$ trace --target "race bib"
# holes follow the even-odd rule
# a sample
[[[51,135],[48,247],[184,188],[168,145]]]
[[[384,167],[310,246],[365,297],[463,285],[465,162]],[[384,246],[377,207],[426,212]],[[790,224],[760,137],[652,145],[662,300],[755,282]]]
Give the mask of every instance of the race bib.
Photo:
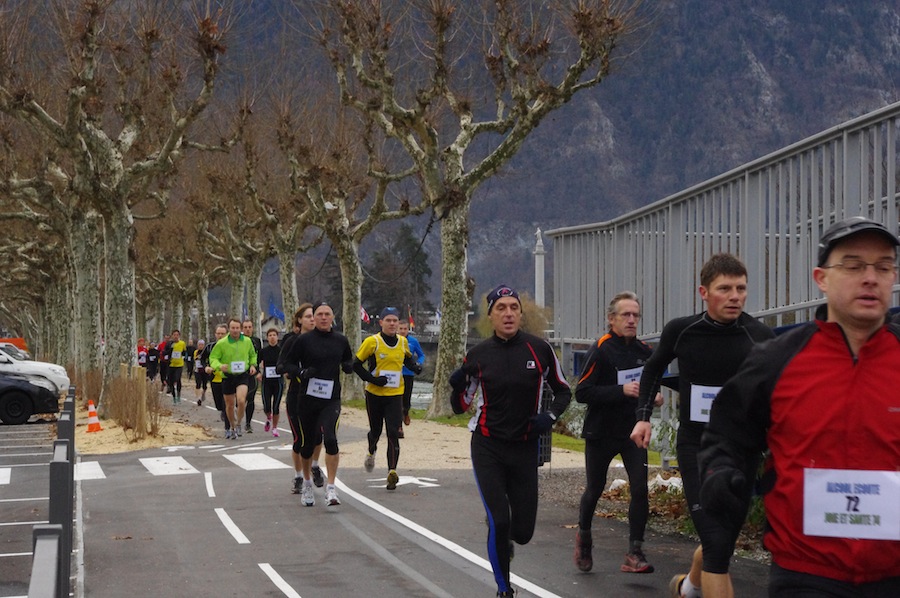
[[[314,397],[325,399],[331,399],[334,391],[334,381],[330,380],[321,379],[313,377],[308,380],[307,394]]]
[[[708,423],[710,420],[710,413],[713,402],[721,388],[718,386],[711,386],[691,385],[691,392],[690,420],[695,422]]]
[[[804,471],[804,487],[803,532],[807,535],[859,539],[900,540],[900,471],[843,470],[837,469],[806,469]]]
[[[240,374],[245,372],[246,370],[247,363],[243,361],[234,361],[236,362],[231,362],[230,367],[230,374]]]
[[[143,364],[146,363],[147,360],[146,355],[139,355],[138,358],[138,362],[139,364]]]
[[[276,367],[274,366],[266,366],[265,369],[265,377],[268,378],[278,378],[279,376],[276,371]]]
[[[639,382],[643,370],[643,366],[625,370],[619,370],[617,373],[617,384],[622,385],[632,382]]]
[[[203,365],[202,364],[198,359],[195,363],[195,369],[196,371],[200,371],[204,369]]]
[[[398,371],[380,370],[379,375],[387,377],[388,381],[385,387],[392,388],[399,388],[402,381],[402,371]]]
[[[178,351],[172,351],[172,353],[171,355],[172,359],[180,359],[182,356],[182,352]]]

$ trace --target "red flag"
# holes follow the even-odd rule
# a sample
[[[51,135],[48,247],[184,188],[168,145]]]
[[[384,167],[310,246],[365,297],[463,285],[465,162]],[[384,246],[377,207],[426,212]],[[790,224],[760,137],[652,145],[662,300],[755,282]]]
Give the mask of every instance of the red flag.
[[[415,329],[415,325],[411,310],[411,309],[408,305],[408,312],[409,316],[408,319],[409,323],[409,327],[410,331]]]
[[[368,313],[366,311],[363,306],[360,306],[360,317],[362,321],[366,323],[370,323],[370,317]]]

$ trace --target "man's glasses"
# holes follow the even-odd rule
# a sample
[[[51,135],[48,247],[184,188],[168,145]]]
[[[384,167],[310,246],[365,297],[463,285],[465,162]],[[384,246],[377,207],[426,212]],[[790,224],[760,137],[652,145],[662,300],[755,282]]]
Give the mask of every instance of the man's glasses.
[[[888,260],[882,260],[872,263],[868,263],[861,259],[845,258],[842,262],[821,267],[826,269],[837,268],[842,270],[851,275],[862,275],[866,270],[868,266],[872,266],[878,276],[890,276],[895,274],[897,270],[897,265],[894,261]]]
[[[622,312],[615,315],[624,319],[635,318],[633,319],[637,320],[641,319],[641,315],[640,313],[632,312]]]

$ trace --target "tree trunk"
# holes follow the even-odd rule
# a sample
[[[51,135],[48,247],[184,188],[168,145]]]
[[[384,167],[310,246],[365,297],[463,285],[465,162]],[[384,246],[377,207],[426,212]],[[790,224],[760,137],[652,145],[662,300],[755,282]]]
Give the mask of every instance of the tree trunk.
[[[354,354],[361,344],[361,326],[360,314],[362,271],[357,244],[353,239],[336,237],[330,239],[336,251],[341,271],[343,301],[341,319],[343,333],[346,337]],[[356,374],[343,374],[341,382],[343,390],[343,396],[348,399],[363,397],[362,382]]]
[[[283,250],[278,252],[280,284],[282,295],[282,303],[286,321],[290,321],[290,317],[299,305],[295,266],[296,253],[292,250],[289,251]]]
[[[466,349],[467,327],[467,315],[470,305],[470,300],[467,289],[467,272],[466,268],[468,235],[468,201],[462,207],[450,209],[441,223],[442,269],[442,283],[441,324],[433,387],[433,397],[427,414],[429,418],[450,415],[452,411],[448,399],[448,382],[450,373],[461,365]]]
[[[105,395],[111,381],[119,375],[119,364],[136,364],[135,303],[135,272],[132,254],[132,245],[134,232],[133,219],[127,208],[117,212],[104,215],[106,259],[105,316],[105,339],[103,389],[101,397]]]
[[[226,323],[229,318],[242,319],[244,301],[244,292],[246,279],[244,270],[232,265],[231,282],[231,288],[229,308],[229,312],[226,316]]]
[[[72,213],[70,236],[71,255],[75,272],[74,307],[74,316],[76,347],[75,363],[76,367],[72,377],[78,386],[84,386],[86,379],[85,374],[97,371],[102,367],[101,341],[103,336],[101,322],[100,267],[103,256],[102,217],[94,210],[75,209]],[[92,389],[90,394],[94,395],[100,389]]]
[[[184,303],[180,296],[179,296],[172,300],[173,310],[173,315],[172,330],[178,329],[185,340],[187,340],[189,336],[189,328],[184,328]]]
[[[148,338],[147,321],[147,306],[143,303],[137,301],[135,306],[136,322],[136,333],[139,338]]]
[[[209,324],[208,279],[204,274],[197,283],[196,296],[198,312],[198,338],[202,338],[210,343],[213,336]]]
[[[259,328],[261,325],[261,319],[260,315],[262,311],[260,304],[260,283],[265,261],[261,256],[260,258],[251,260],[248,265],[247,278],[247,317],[254,325],[255,333],[259,336]]]

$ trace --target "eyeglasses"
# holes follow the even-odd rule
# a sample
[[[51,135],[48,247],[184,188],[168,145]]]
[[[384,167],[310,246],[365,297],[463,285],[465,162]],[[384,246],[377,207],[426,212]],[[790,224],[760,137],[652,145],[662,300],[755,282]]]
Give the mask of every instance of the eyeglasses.
[[[872,266],[878,276],[890,276],[896,274],[897,270],[897,265],[894,261],[888,260],[882,260],[872,263],[868,263],[860,259],[849,258],[845,258],[842,262],[821,267],[827,269],[834,268],[838,268],[851,275],[862,275],[866,270],[868,266]]]
[[[628,319],[633,317],[636,321],[637,320],[641,319],[641,315],[640,313],[632,312],[624,312],[616,314],[616,315],[623,318],[627,320]]]

